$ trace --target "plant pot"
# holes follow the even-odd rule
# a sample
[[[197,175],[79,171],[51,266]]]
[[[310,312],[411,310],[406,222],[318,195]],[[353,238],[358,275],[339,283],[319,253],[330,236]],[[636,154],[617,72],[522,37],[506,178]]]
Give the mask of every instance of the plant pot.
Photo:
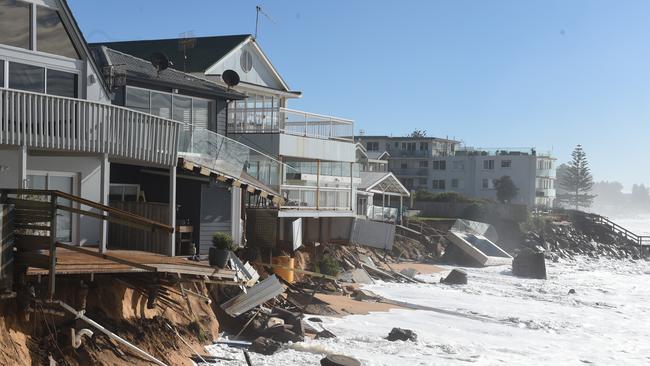
[[[209,247],[209,263],[211,266],[215,266],[219,268],[225,268],[232,252],[228,250],[219,249],[214,247]]]

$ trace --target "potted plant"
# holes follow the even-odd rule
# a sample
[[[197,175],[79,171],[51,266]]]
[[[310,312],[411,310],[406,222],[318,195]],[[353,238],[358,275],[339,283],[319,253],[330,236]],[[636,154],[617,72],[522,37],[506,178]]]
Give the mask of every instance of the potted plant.
[[[224,268],[227,264],[231,254],[237,247],[233,242],[231,236],[225,233],[221,232],[217,232],[213,234],[212,243],[213,241],[213,247],[209,248],[209,262],[211,266],[216,266],[220,268]]]

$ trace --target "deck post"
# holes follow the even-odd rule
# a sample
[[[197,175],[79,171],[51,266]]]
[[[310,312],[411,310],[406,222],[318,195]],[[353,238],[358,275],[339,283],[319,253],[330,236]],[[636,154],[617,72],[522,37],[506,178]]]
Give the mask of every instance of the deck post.
[[[50,218],[50,246],[49,250],[50,262],[48,276],[48,295],[50,300],[54,299],[55,289],[56,261],[57,261],[56,256],[57,227],[57,196],[52,193],[51,192],[49,196],[51,205]]]
[[[110,175],[110,164],[108,158],[108,154],[103,154],[101,164],[101,185],[100,190],[101,200],[101,204],[108,206],[109,204]],[[108,233],[108,224],[109,224],[107,220],[100,220],[100,238],[99,253],[105,253],[107,249]]]
[[[403,197],[404,196],[400,195],[400,205],[398,215],[399,224],[402,225],[403,225]]]
[[[19,179],[17,187],[19,189],[27,188],[27,146],[23,143],[20,147],[20,164],[19,175],[18,179]]]
[[[170,256],[175,256],[175,239],[176,217],[176,177],[177,173],[176,166],[172,166],[169,171],[169,225],[175,228],[173,232],[169,234],[168,252]]]

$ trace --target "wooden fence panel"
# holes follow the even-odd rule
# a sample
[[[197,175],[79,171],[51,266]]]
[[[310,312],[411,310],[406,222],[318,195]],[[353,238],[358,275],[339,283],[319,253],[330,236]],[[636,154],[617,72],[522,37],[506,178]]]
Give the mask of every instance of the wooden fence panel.
[[[139,250],[163,254],[168,254],[168,234],[160,231],[148,231],[111,223],[109,227],[108,249],[115,249]],[[111,201],[109,205],[112,207],[127,211],[157,222],[164,223],[169,223],[169,205],[165,203],[133,202]]]

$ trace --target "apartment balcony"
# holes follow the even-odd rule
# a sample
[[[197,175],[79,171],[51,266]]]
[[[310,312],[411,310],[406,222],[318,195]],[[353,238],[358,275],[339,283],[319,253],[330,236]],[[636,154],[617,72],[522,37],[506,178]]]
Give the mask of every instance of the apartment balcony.
[[[352,196],[352,192],[351,188],[322,187],[303,185],[287,185],[281,187],[282,194],[286,197],[286,203],[281,208],[285,210],[333,211],[348,212],[351,216],[353,213]]]
[[[556,169],[537,169],[536,172],[536,176],[540,178],[547,178],[552,179],[556,178]]]
[[[278,133],[322,139],[329,139],[354,142],[354,123],[350,120],[285,108],[255,108],[243,111],[239,110],[234,110],[230,112],[228,128],[228,133]]]
[[[36,93],[4,89],[0,89],[0,145],[25,146],[29,148],[51,151],[82,153],[108,154],[110,158],[166,166],[175,166],[177,159],[177,146],[181,124],[171,120],[113,105],[79,99],[60,97]]]
[[[542,188],[537,188],[536,191],[536,197],[541,198],[548,197],[552,198],[556,197],[556,190],[551,188],[546,189]]]

